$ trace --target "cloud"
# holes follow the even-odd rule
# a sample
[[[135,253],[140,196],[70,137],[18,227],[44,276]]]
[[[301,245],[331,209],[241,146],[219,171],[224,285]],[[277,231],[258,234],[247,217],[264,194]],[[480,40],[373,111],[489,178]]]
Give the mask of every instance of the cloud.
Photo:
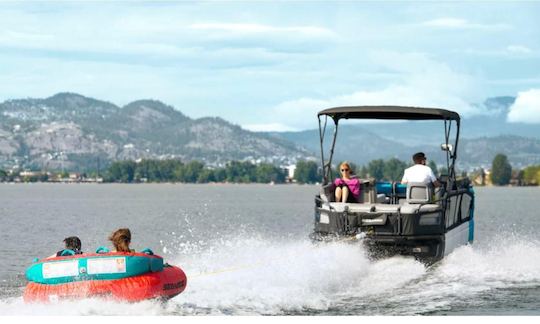
[[[448,29],[471,30],[499,31],[503,30],[511,29],[511,26],[507,24],[487,24],[471,23],[464,19],[458,18],[444,17],[426,21],[421,23],[422,26]]]
[[[392,52],[376,52],[371,54],[371,63],[376,64],[381,68],[395,72],[399,75],[388,85],[379,89],[361,90],[350,93],[319,99],[305,97],[280,103],[273,108],[270,115],[292,128],[304,129],[317,127],[316,113],[322,109],[339,106],[358,105],[391,105],[441,108],[456,111],[464,116],[471,116],[485,113],[483,107],[470,104],[483,101],[485,97],[481,87],[481,80],[469,74],[457,72],[447,65],[430,58],[424,54],[416,53],[403,54]]]
[[[316,111],[336,105],[389,103],[440,107],[457,110],[463,114],[482,113],[469,102],[484,102],[483,78],[470,73],[483,74],[492,84],[489,95],[516,93],[516,89],[539,88],[534,73],[535,58],[540,54],[531,34],[530,19],[523,19],[531,9],[519,7],[515,15],[506,16],[500,6],[482,6],[482,17],[469,6],[458,5],[435,6],[402,5],[398,6],[349,4],[336,6],[288,3],[233,3],[225,6],[212,2],[170,2],[100,3],[69,4],[48,2],[40,6],[3,3],[0,7],[0,68],[1,97],[49,96],[59,91],[74,91],[120,104],[143,97],[158,98],[173,105],[194,118],[215,114],[249,128],[282,130],[317,127]],[[465,48],[502,52],[509,60],[503,63],[497,56],[477,57],[458,52]],[[490,32],[507,28],[512,32]]]
[[[5,48],[4,53],[18,56],[61,58],[72,60],[121,63],[152,66],[169,64],[208,68],[229,68],[251,66],[267,66],[282,62],[298,53],[307,52],[311,49],[318,51],[322,48],[322,40],[315,40],[314,35],[323,35],[327,32],[324,28],[310,27],[291,27],[289,33],[296,34],[295,38],[288,39],[282,35],[287,33],[288,28],[281,28],[264,25],[231,25],[240,29],[252,26],[257,30],[269,32],[266,36],[255,35],[231,39],[232,35],[228,33],[217,36],[205,28],[230,27],[230,24],[202,25],[199,32],[177,22],[171,22],[165,18],[160,20],[152,16],[143,18],[132,15],[124,18],[109,17],[112,21],[110,31],[106,32],[100,27],[103,23],[99,19],[90,22],[82,20],[80,30],[73,32],[69,26],[75,18],[71,17],[68,22],[61,21],[57,24],[46,26],[41,30],[30,28],[34,23],[25,24],[26,29],[0,22],[0,35],[0,48]],[[21,21],[31,21],[33,16],[18,14]],[[306,39],[306,43],[302,43],[302,39]]]
[[[53,36],[49,34],[32,33],[26,32],[22,32],[10,30],[4,30],[0,32],[0,44],[9,44],[22,43],[45,42],[49,42],[55,39]]]
[[[242,128],[255,132],[269,132],[273,131],[278,132],[294,131],[298,131],[299,130],[288,126],[281,123],[268,123],[266,124],[248,124],[242,125]]]
[[[325,28],[313,26],[302,26],[280,27],[259,24],[239,23],[197,23],[189,25],[189,28],[196,30],[216,31],[229,33],[250,34],[267,34],[272,33],[287,34],[291,33],[296,34],[300,34],[304,36],[315,37],[332,37],[336,35],[330,30]]]
[[[470,48],[466,49],[454,50],[455,53],[463,53],[469,55],[481,56],[490,57],[515,58],[527,58],[534,57],[538,56],[538,52],[526,46],[522,45],[507,45],[509,46],[494,49],[490,49]]]
[[[531,124],[540,124],[540,89],[530,89],[530,90],[519,92],[517,97],[514,103],[510,108],[507,119],[510,122],[519,122]]]
[[[519,54],[529,54],[533,53],[533,50],[525,46],[517,45],[509,45],[511,46],[507,46],[506,51],[510,53]]]
[[[212,51],[216,48],[225,48],[229,47],[242,48],[264,48],[270,51],[286,53],[317,53],[322,52],[332,47],[336,42],[340,41],[340,37],[330,29],[313,25],[299,26],[265,25],[266,24],[243,23],[213,22],[211,23],[194,23],[186,27],[186,31],[193,43],[196,43],[208,50]]]

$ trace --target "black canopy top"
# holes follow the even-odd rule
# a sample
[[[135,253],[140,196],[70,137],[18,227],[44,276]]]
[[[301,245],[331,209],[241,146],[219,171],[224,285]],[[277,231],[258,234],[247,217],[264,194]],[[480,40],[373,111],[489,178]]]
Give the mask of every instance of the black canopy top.
[[[436,119],[445,120],[453,120],[460,121],[460,117],[458,113],[444,109],[432,108],[409,107],[395,106],[347,106],[343,107],[339,107],[326,109],[319,112],[317,116],[325,115],[329,116],[335,120],[344,119],[394,119],[417,120],[432,120]]]

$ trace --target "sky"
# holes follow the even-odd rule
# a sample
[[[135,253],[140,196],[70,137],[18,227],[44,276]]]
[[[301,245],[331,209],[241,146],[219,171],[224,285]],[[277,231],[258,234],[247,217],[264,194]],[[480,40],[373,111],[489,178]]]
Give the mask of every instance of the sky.
[[[260,1],[169,1],[165,2],[125,1],[0,1],[0,101],[22,98],[45,98],[60,92],[74,92],[122,106],[138,99],[156,99],[173,106],[191,118],[218,116],[250,130],[303,130],[317,127],[316,112],[333,106],[386,104],[445,108],[457,111],[465,117],[487,113],[483,103],[486,98],[497,96],[517,96],[508,116],[508,122],[540,123],[540,2],[464,2],[356,1],[341,2],[309,1],[282,2]]]

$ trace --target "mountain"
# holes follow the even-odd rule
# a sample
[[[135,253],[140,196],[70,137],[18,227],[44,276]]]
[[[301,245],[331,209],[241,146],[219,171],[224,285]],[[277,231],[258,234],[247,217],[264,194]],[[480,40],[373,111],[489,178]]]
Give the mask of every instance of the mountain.
[[[402,158],[409,155],[410,150],[405,146],[393,140],[382,137],[359,126],[344,125],[338,128],[338,135],[334,153],[336,158],[342,160],[349,160],[361,165],[365,164],[374,159],[382,158],[386,159],[394,157]],[[309,130],[298,132],[275,132],[269,133],[269,135],[292,142],[309,150],[320,154],[319,130]],[[325,156],[327,159],[332,137],[332,129],[327,129],[324,147],[325,147]]]
[[[505,96],[489,98],[481,105],[484,113],[471,116],[462,116],[461,123],[461,138],[494,137],[504,135],[513,135],[540,139],[540,125],[521,123],[513,123],[507,122],[507,117],[510,107],[515,101],[516,97]],[[442,134],[441,130],[444,126],[443,121],[411,121],[396,123],[389,129],[386,123],[383,128],[380,123],[361,124],[361,127],[382,137],[394,140],[408,145],[423,144],[427,141],[433,140],[431,143],[439,142]]]
[[[425,152],[428,157],[440,165],[444,165],[446,157],[445,152],[440,150],[440,146],[444,141],[443,137],[437,143],[406,145],[401,142],[381,137],[358,126],[340,126],[333,162],[348,160],[360,165],[364,165],[375,159],[385,159],[396,158],[409,162],[413,153],[421,151]],[[540,164],[540,139],[511,135],[500,135],[495,137],[463,138],[458,142],[458,168],[462,170],[471,170],[480,166],[490,168],[494,157],[499,153],[506,154],[514,167],[519,168],[534,164]],[[270,135],[291,141],[314,152],[320,153],[320,146],[318,130],[278,133],[270,133]],[[327,159],[329,152],[329,143],[331,135],[325,140],[325,156]],[[442,137],[443,129],[439,128]],[[391,125],[388,129],[392,129]]]
[[[494,137],[483,137],[471,139],[463,139],[458,150],[458,159],[462,160],[470,165],[474,164],[478,165],[482,165],[486,167],[491,167],[492,162],[496,154],[501,153],[506,154],[513,167],[520,168],[530,165],[540,164],[540,139],[523,137],[514,135],[502,135]]]
[[[20,166],[24,168],[84,170],[97,168],[98,160],[102,167],[115,160],[150,158],[158,159],[177,158],[184,160],[199,160],[211,165],[221,165],[231,160],[257,160],[280,164],[294,163],[297,159],[312,156],[310,152],[287,141],[264,134],[247,131],[220,118],[209,118],[191,119],[172,107],[156,100],[137,100],[123,107],[119,107],[111,103],[90,98],[75,93],[60,93],[45,99],[32,99],[10,100],[0,104],[0,167]]]
[[[310,130],[295,132],[263,133],[247,131],[220,118],[214,117],[191,119],[173,107],[156,100],[138,100],[121,107],[107,102],[72,93],[60,93],[45,99],[29,99],[9,100],[0,104],[0,168],[9,168],[16,165],[24,168],[57,170],[61,169],[76,170],[97,169],[98,163],[103,167],[115,160],[150,158],[156,159],[177,158],[185,161],[200,160],[209,165],[222,165],[231,160],[264,161],[282,165],[292,163],[299,159],[312,158],[320,155],[319,130]],[[468,170],[481,166],[489,167],[496,153],[505,153],[515,167],[540,163],[540,133],[537,125],[506,122],[506,117],[515,97],[489,98],[484,104],[486,114],[462,119],[461,139],[458,148],[458,168]],[[441,121],[417,122],[361,123],[346,122],[340,125],[334,161],[349,160],[361,165],[378,158],[388,159],[394,157],[408,161],[414,152],[422,151],[441,166],[445,161],[445,154],[439,148],[444,141],[444,127]],[[324,141],[327,148],[331,137],[330,132]]]

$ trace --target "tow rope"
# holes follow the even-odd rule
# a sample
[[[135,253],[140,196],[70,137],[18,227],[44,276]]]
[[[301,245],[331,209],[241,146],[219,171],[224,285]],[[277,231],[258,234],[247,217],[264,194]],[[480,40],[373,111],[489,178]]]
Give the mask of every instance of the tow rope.
[[[263,261],[248,265],[242,265],[234,267],[226,268],[213,271],[204,272],[196,274],[191,275],[187,275],[188,280],[190,279],[204,277],[229,272],[239,271],[240,270],[251,269],[266,265],[278,258],[274,258],[269,260]],[[351,237],[343,238],[336,242],[345,242],[349,241],[362,240],[366,235],[362,233]],[[312,249],[318,248],[318,246],[314,246]]]

